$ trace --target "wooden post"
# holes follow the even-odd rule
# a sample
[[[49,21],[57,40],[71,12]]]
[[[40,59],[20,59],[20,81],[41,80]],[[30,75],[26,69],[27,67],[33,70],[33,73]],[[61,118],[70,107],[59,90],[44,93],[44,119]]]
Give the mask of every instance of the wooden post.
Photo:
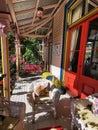
[[[20,65],[20,41],[17,35],[17,33],[15,39],[15,43],[16,55],[16,78],[18,81],[19,77]]]
[[[8,99],[10,99],[10,77],[9,64],[9,60],[8,45],[8,40],[7,36],[3,31],[5,26],[1,23],[0,24],[0,36],[1,50],[1,55],[2,55],[1,59],[2,63],[2,72],[0,73],[6,74],[6,76],[3,80],[3,95]]]
[[[5,73],[6,75],[7,76],[3,79],[3,83],[4,97],[5,95],[6,99],[10,99],[10,73],[9,69],[10,71],[9,62],[9,53],[8,42],[8,38],[7,34],[9,29],[11,28],[9,27],[11,19],[10,15],[7,11],[7,9],[6,0],[0,0],[0,37],[1,49],[2,67],[2,72],[0,73]]]

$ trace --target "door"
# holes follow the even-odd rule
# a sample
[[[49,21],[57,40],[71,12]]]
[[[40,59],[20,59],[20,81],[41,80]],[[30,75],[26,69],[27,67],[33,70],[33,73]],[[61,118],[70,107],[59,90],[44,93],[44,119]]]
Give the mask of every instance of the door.
[[[85,46],[84,57],[82,72],[80,75],[80,77],[78,85],[80,85],[79,91],[79,95],[80,93],[81,97],[84,97],[98,92],[98,15],[92,17],[87,21],[88,23],[88,30],[87,37],[85,37],[86,39],[86,41],[84,45]]]
[[[66,86],[70,87],[68,88],[71,89],[76,95],[78,94],[77,87],[77,83],[79,79],[77,78],[79,78],[78,69],[79,60],[80,50],[80,43],[81,39],[82,27],[80,24],[79,26],[77,26],[73,28],[72,27],[69,31],[68,38],[68,48],[67,57],[67,61],[66,76],[65,74],[66,78]]]
[[[97,14],[93,16],[92,16],[85,20],[79,23],[78,23],[69,29],[68,34],[68,51],[66,57],[67,55],[67,61],[65,77],[66,83],[65,83],[67,87],[77,95],[84,97],[94,93],[98,92],[98,14]]]

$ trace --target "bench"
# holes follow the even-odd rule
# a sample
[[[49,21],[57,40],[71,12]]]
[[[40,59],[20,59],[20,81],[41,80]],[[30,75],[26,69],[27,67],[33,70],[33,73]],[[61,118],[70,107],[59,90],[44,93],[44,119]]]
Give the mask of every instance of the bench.
[[[42,69],[40,65],[30,64],[24,64],[24,71],[27,72],[31,72],[38,73],[42,72]]]

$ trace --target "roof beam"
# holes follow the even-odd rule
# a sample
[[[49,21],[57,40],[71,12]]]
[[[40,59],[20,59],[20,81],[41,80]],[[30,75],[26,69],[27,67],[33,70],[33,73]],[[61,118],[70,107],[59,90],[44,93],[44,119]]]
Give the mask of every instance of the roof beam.
[[[48,30],[49,27],[45,27],[43,26],[40,28]],[[23,35],[25,31],[26,30],[22,29],[20,31],[21,35],[23,32]],[[36,29],[35,28],[35,30],[36,30]]]
[[[21,34],[22,37],[26,37],[35,38],[45,38],[46,36],[47,35],[42,35],[30,34]]]
[[[54,4],[52,5],[48,5],[43,7],[44,10],[47,9],[55,8],[57,5],[58,4]]]
[[[24,22],[27,22],[32,21],[32,18],[30,18],[26,19],[18,20],[18,24],[20,24]]]
[[[34,28],[29,28],[31,29],[27,31],[26,29],[26,32],[24,34],[30,33],[36,30],[37,29],[41,28],[41,27],[51,20],[51,17],[46,19],[45,20],[40,22],[40,24],[38,23],[39,24],[35,24],[37,25],[32,27]]]
[[[24,0],[12,0],[12,3],[16,3],[26,1]]]
[[[32,25],[33,25],[36,17],[37,11],[38,5],[39,7],[39,1],[41,0],[37,0],[36,3],[36,5],[33,18]]]
[[[56,10],[59,6],[61,2],[60,0],[55,7],[51,15],[53,15],[54,14]]]
[[[14,23],[15,23],[17,27],[17,31],[19,34],[19,31],[18,24],[16,19],[14,10],[12,2],[12,0],[7,0],[7,3],[12,17]]]
[[[35,30],[38,29],[42,26],[44,25],[52,19],[52,16],[55,12],[59,5],[60,5],[61,1],[59,1],[56,5],[49,18],[49,19],[44,22],[40,25],[40,27],[38,27],[38,25],[35,29],[34,27],[29,31],[26,30],[26,32],[24,34],[30,33]]]
[[[33,9],[24,10],[16,12],[16,16],[22,15],[23,14],[27,14],[35,11],[35,8],[31,8]],[[47,9],[53,8],[57,6],[57,4],[53,4],[53,5],[44,6],[43,8],[44,10]]]
[[[23,3],[27,0],[7,0],[10,6],[10,10],[12,11],[10,11],[13,19],[13,22],[15,22],[20,32],[20,36],[29,37],[38,38],[36,37],[42,38],[47,36],[50,35],[51,31],[52,33],[52,21],[51,24],[50,23],[48,27],[45,27],[46,24],[52,20],[56,13],[58,9],[60,9],[62,5],[63,5],[69,0],[60,0],[55,4],[51,4],[44,6],[43,7],[43,8],[45,11],[51,9],[52,9],[52,12],[46,15],[45,14],[41,20],[38,20],[38,17],[36,17],[37,11],[38,6],[39,8],[39,4],[40,0],[36,0],[36,4],[34,8],[32,8],[32,7],[26,10],[25,11],[25,7],[24,10],[19,9],[22,11],[15,12],[14,8],[14,4],[17,3],[18,5],[18,2],[23,2]],[[38,35],[34,33],[35,34],[31,33],[34,32],[41,28],[44,28],[44,26],[47,30],[47,34],[45,35]],[[21,17],[23,15],[31,13],[30,14],[32,13],[33,17],[32,18],[22,19],[21,19],[17,21],[18,18],[16,17],[20,16]],[[23,23],[26,22],[26,25],[22,25],[22,23]],[[11,9],[12,6],[13,9]]]
[[[31,26],[32,28],[34,24],[34,26],[38,25],[38,23],[34,23],[33,25],[25,25],[20,27],[20,30],[23,29],[27,30],[26,29],[26,28],[29,29],[30,28],[31,30]],[[17,22],[19,23],[27,21],[31,21],[33,19],[31,18],[28,19],[20,20]],[[46,18],[50,17],[50,14],[46,15],[45,16],[44,14],[43,19]],[[37,20],[39,18],[34,19]],[[41,22],[40,20],[39,25]]]
[[[51,29],[47,32],[46,36],[48,36],[52,33],[52,29]]]
[[[34,12],[35,8],[30,8],[32,9],[24,10],[16,12],[16,17],[18,17],[20,15],[26,14]]]

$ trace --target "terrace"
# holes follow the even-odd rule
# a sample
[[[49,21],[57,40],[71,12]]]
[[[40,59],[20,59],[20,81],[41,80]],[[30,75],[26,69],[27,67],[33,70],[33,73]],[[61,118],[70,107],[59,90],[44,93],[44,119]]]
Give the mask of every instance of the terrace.
[[[34,110],[32,106],[33,104],[32,95],[30,85],[32,83],[36,84],[34,83],[37,81],[42,80],[42,75],[30,74],[27,76],[28,75],[24,75],[21,77],[19,79],[15,84],[15,87],[11,96],[10,101],[4,100],[2,101],[4,102],[2,106],[0,101],[0,115],[4,114],[4,117],[0,116],[0,129],[5,130],[10,128],[11,129],[15,130],[20,129],[29,130],[33,129],[34,130],[49,130],[53,129],[68,130],[74,130],[82,128],[87,128],[87,130],[89,130],[91,127],[91,130],[95,130],[98,128],[97,124],[98,120],[98,116],[96,116],[97,108],[98,107],[94,108],[94,105],[96,106],[97,104],[96,105],[94,101],[96,98],[96,102],[97,100],[98,94],[91,95],[87,98],[86,99],[82,99],[78,97],[71,98],[70,96],[74,97],[73,96],[71,93],[70,94],[68,89],[65,94],[60,94],[59,100],[58,101],[56,105],[56,117],[54,117],[54,115],[55,111],[53,103],[52,105],[49,99],[46,101],[47,97],[44,101],[43,99],[45,98],[41,97],[39,98],[42,100],[39,100],[44,102],[35,102],[38,104],[35,104],[35,111],[32,110]],[[84,115],[84,118],[83,115],[86,112],[88,116]],[[33,116],[35,116],[35,120],[33,122]],[[35,112],[35,115],[33,115],[33,112]],[[93,122],[92,118],[93,118],[95,122]],[[94,104],[92,107],[92,103]],[[10,115],[8,114],[9,112],[10,114]],[[17,115],[18,113],[19,117]],[[7,107],[8,109],[5,108]],[[91,119],[90,117],[91,115]]]
[[[8,74],[6,76],[3,83],[4,87],[4,93],[7,100],[8,101],[4,100],[5,104],[2,105],[1,101],[0,116],[4,112],[5,117],[0,117],[5,119],[3,125],[1,121],[0,129],[4,130],[8,129],[8,124],[10,128],[15,130],[19,129],[32,130],[30,129],[37,130],[45,130],[52,129],[52,127],[63,127],[60,129],[68,130],[84,129],[89,130],[89,129],[93,130],[98,129],[98,116],[96,116],[98,110],[92,108],[92,102],[85,102],[86,100],[82,100],[78,97],[75,101],[73,107],[72,105],[73,110],[71,110],[70,103],[71,99],[70,96],[75,96],[71,91],[67,91],[66,93],[61,95],[58,103],[56,107],[58,119],[53,117],[54,112],[54,108],[51,104],[44,106],[40,103],[36,105],[35,124],[32,119],[33,115],[33,105],[32,97],[29,86],[31,82],[35,82],[37,79],[41,79],[41,75],[29,75],[28,76],[26,72],[21,78],[19,74],[13,90],[12,95],[10,95],[10,89],[9,85],[10,77],[8,61],[9,61],[8,52],[8,47],[5,41],[6,38],[5,35],[8,29],[13,32],[15,36],[15,41],[14,41],[16,48],[16,52],[18,52],[16,55],[18,60],[16,60],[17,68],[17,72],[18,74],[20,54],[19,55],[20,49],[20,44],[19,39],[20,37],[31,38],[36,38],[41,39],[44,44],[46,57],[45,62],[45,66],[48,70],[51,69],[55,75],[60,76],[61,69],[65,69],[64,64],[65,59],[61,59],[65,53],[63,54],[61,49],[62,49],[64,43],[63,39],[64,25],[63,26],[65,17],[64,12],[65,5],[67,4],[68,0],[53,0],[49,1],[43,0],[6,0],[7,8],[7,13],[4,6],[1,7],[0,12],[1,19],[0,23],[1,45],[2,43],[1,49],[3,53],[2,58],[3,72]],[[92,92],[94,90],[91,86],[90,89],[85,82],[79,86],[79,88],[83,86],[84,93],[89,92],[87,96],[97,91],[97,81],[94,80],[95,86],[92,81],[92,86],[96,87],[96,91]],[[67,86],[70,87],[70,85],[73,87],[77,85],[73,83],[82,83],[74,80],[72,82],[73,75],[70,76],[72,77],[68,77],[68,82]],[[93,5],[96,11],[91,11],[97,15],[97,8],[96,4],[98,5],[97,0],[90,0],[87,2]],[[28,72],[33,70],[34,72],[36,71],[34,65],[25,66],[25,70]],[[82,116],[81,112],[85,112],[86,107],[86,112],[88,116],[93,118],[89,118],[89,122],[86,116]],[[18,106],[23,107],[22,111],[17,110]],[[79,128],[72,128],[71,126],[75,124]],[[77,3],[82,2],[82,1],[77,0],[75,6],[76,8]],[[19,114],[19,118],[15,119],[17,114]],[[39,14],[39,6],[42,12]],[[6,111],[6,105],[10,111]],[[1,0],[2,5],[3,5],[4,0]],[[92,17],[92,14],[89,14],[89,17]],[[74,113],[74,105],[76,110]],[[6,28],[3,27],[6,23]],[[39,112],[39,110],[40,109],[43,111]],[[96,99],[94,97],[90,99]],[[93,122],[94,119],[97,122]],[[69,3],[67,8],[68,9],[69,7]],[[10,24],[10,30],[9,27],[9,22]],[[81,102],[76,103],[80,100]],[[54,50],[51,52],[52,48]],[[82,124],[79,122],[81,120]],[[14,124],[16,126],[13,128]],[[96,97],[98,98],[98,94]],[[77,121],[77,117],[79,117],[78,119]],[[7,117],[5,120],[6,115]],[[77,24],[79,23],[74,23]],[[48,66],[47,64],[48,61]],[[84,80],[87,81],[89,80]],[[10,117],[9,115],[10,112]]]

